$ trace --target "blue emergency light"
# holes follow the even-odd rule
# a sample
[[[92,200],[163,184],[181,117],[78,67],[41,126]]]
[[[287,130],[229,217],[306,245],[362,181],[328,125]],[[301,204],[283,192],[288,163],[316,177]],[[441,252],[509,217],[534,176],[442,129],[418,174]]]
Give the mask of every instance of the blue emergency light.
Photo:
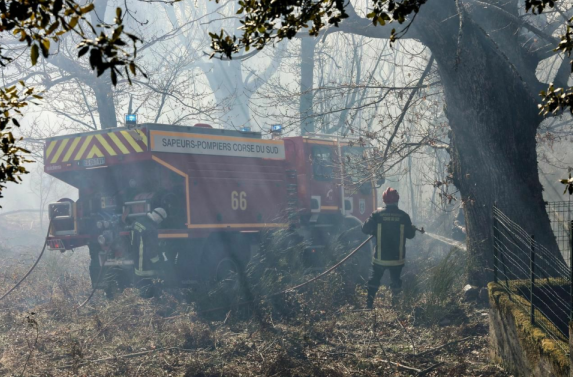
[[[271,132],[274,133],[282,133],[282,125],[278,125],[279,124],[275,125],[272,125],[271,128]]]
[[[137,114],[126,114],[125,119],[126,124],[136,124],[137,122]]]
[[[251,132],[251,127],[244,126],[246,127],[243,127],[239,130],[242,132]]]

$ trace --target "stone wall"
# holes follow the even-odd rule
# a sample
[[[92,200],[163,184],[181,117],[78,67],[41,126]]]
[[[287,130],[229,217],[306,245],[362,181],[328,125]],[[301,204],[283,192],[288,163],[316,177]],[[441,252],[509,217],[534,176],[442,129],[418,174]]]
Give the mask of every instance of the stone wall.
[[[491,282],[488,286],[490,306],[489,326],[490,342],[493,359],[507,371],[517,376],[569,376],[570,366],[569,356],[565,350],[569,351],[569,345],[564,342],[554,340],[539,327],[531,325],[529,315],[529,303],[517,294],[510,295],[498,284]],[[537,315],[536,320],[543,321],[542,315]]]

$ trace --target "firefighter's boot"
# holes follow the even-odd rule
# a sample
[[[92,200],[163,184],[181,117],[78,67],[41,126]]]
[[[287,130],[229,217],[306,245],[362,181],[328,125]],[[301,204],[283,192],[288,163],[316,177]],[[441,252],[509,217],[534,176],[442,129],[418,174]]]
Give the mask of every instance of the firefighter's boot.
[[[392,291],[392,306],[395,307],[399,304],[401,296],[402,296],[402,290],[399,288],[393,288]]]
[[[373,287],[369,287],[368,289],[368,293],[366,307],[368,309],[373,309],[373,305],[375,297],[377,291],[378,290]]]
[[[373,299],[370,298],[370,296],[367,300],[366,307],[366,309],[372,310],[373,308]]]

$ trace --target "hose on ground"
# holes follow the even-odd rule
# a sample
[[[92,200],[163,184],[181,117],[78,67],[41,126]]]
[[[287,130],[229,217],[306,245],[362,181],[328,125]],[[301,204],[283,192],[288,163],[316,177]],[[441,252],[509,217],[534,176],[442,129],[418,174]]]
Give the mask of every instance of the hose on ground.
[[[90,294],[86,299],[85,301],[75,307],[76,311],[77,310],[85,306],[91,299],[95,293],[100,282],[101,278],[103,275],[104,266],[100,266],[100,270],[98,274],[98,276],[92,290]]]
[[[371,240],[374,236],[371,235],[351,252],[341,260],[331,267],[318,275],[307,281],[292,287],[290,287],[279,292],[259,297],[256,299],[259,300],[266,299],[282,295],[299,289],[317,280],[330,273],[339,267],[355,254]],[[227,305],[198,312],[197,314],[202,314],[227,309],[230,307]],[[256,300],[248,300],[250,301],[244,301],[236,304],[233,306],[241,306],[252,303]]]
[[[0,297],[0,301],[4,299],[6,297],[21,285],[22,282],[28,277],[38,264],[44,253],[47,245],[49,233],[51,228],[52,223],[52,219],[50,219],[50,221],[48,225],[48,230],[45,238],[43,247],[41,252],[35,262],[26,274],[9,290],[3,295]]]
[[[345,262],[357,252],[374,237],[371,235],[350,253],[340,261],[330,268],[322,273],[311,279],[305,282],[295,286],[287,289],[281,292],[272,295],[278,295],[290,292],[301,288],[317,280],[335,270]]]
[[[9,290],[5,294],[0,297],[0,301],[6,297],[19,287],[24,280],[29,276],[36,267],[41,259],[45,251],[47,245],[49,233],[52,225],[52,220],[50,220],[48,227],[48,231],[46,235],[44,243],[41,252],[32,266],[24,276]],[[76,309],[80,309],[88,303],[93,296],[102,277],[104,268],[103,269],[103,265],[98,275],[97,282],[96,282],[92,291],[86,300],[77,306]]]

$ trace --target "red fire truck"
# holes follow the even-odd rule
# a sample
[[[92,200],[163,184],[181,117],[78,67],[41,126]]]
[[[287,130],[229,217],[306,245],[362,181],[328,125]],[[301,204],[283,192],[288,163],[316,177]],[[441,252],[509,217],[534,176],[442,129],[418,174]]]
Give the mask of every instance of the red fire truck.
[[[370,182],[355,187],[350,171],[344,171],[345,154],[362,154],[362,148],[328,136],[291,137],[263,139],[261,133],[218,129],[202,124],[191,127],[155,124],[142,124],[132,128],[118,128],[49,138],[45,145],[45,172],[77,188],[79,192],[79,200],[62,199],[48,206],[52,224],[47,242],[50,248],[63,251],[87,245],[92,259],[90,270],[93,283],[101,268],[119,271],[124,285],[129,283],[134,263],[130,249],[129,225],[131,221],[157,207],[165,208],[168,215],[159,232],[160,244],[167,258],[176,268],[177,280],[182,284],[207,279],[218,279],[227,271],[234,268],[237,258],[246,262],[257,248],[263,231],[284,229],[308,242],[309,248],[316,252],[339,230],[358,226],[377,207],[375,186]]]

